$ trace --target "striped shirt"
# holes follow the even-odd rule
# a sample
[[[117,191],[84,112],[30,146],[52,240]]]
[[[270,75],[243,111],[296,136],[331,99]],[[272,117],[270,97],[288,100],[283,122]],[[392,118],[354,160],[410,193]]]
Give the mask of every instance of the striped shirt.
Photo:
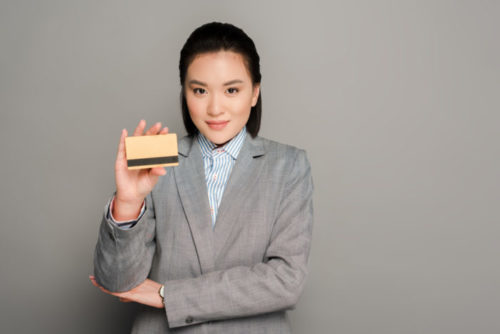
[[[202,153],[208,197],[213,228],[215,225],[218,209],[231,172],[246,137],[246,128],[244,128],[232,139],[222,147],[217,147],[204,136],[200,133],[198,133],[197,139]]]

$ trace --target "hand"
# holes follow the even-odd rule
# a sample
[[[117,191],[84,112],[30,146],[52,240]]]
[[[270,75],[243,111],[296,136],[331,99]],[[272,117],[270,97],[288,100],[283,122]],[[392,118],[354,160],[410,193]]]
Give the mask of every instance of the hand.
[[[111,292],[101,286],[96,282],[95,277],[91,275],[89,277],[93,285],[97,287],[102,291],[106,293],[114,296],[119,297],[120,301],[125,302],[135,302],[161,309],[164,307],[162,299],[159,294],[159,290],[161,286],[161,284],[149,279],[147,279],[142,283],[136,287],[128,291],[124,292]]]
[[[120,140],[115,165],[116,196],[112,212],[113,216],[116,220],[121,221],[136,219],[139,214],[144,198],[152,191],[160,176],[165,175],[167,171],[162,167],[156,167],[147,169],[129,170],[127,164],[125,146],[125,139],[127,136],[127,130],[123,128]],[[155,124],[143,134],[146,124],[145,120],[141,120],[133,133],[134,136],[148,135],[167,134],[168,128],[161,128],[161,122]]]

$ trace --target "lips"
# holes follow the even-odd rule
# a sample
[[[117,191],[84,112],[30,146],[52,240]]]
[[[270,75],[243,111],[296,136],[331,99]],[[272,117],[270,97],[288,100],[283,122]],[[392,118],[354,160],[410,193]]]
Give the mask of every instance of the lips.
[[[230,122],[228,121],[206,121],[206,123],[211,129],[216,130],[221,130],[225,128],[225,126]]]

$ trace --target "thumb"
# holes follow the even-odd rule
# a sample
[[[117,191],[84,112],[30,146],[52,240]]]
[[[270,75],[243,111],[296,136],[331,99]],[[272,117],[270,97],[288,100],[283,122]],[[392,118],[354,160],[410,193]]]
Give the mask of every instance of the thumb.
[[[126,138],[128,134],[126,129],[123,129],[121,135],[119,144],[118,149],[117,156],[117,160],[121,161],[126,160],[125,145],[125,138]]]

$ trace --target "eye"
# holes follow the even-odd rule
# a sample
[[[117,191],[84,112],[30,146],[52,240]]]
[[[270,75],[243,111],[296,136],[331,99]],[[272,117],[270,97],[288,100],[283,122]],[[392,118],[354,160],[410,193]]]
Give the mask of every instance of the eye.
[[[202,95],[206,93],[206,90],[203,88],[193,88],[193,91],[195,95]]]
[[[233,95],[237,93],[238,93],[239,90],[236,88],[232,87],[227,89],[227,93],[231,94],[229,95]]]

